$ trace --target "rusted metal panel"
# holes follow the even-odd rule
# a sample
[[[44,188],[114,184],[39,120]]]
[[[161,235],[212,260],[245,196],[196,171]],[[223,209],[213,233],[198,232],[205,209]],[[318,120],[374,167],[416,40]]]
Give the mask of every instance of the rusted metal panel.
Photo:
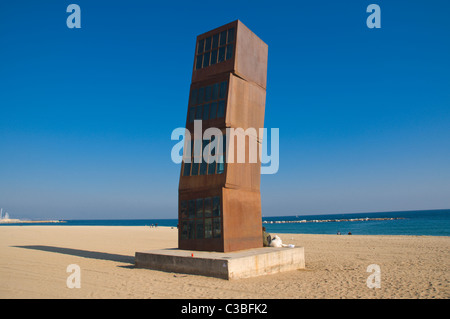
[[[190,95],[186,123],[186,128],[194,137],[194,119],[202,119],[201,137],[206,129],[214,127],[225,133],[227,129],[242,128],[245,132],[236,133],[245,139],[245,163],[228,163],[211,165],[211,170],[205,168],[207,164],[198,163],[182,164],[179,186],[179,249],[227,252],[262,247],[262,231],[260,185],[260,160],[258,155],[255,163],[249,160],[249,145],[254,141],[259,148],[262,140],[258,130],[264,126],[268,46],[238,20],[197,36]],[[236,155],[238,149],[236,140],[232,149]],[[246,131],[249,127],[255,129],[256,134]],[[227,156],[231,149],[225,149],[222,155]],[[197,155],[191,155],[192,160]]]

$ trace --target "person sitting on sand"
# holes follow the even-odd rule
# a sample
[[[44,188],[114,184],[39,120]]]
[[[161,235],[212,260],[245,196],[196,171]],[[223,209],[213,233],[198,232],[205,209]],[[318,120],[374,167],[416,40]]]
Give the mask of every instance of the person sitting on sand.
[[[269,247],[269,246],[271,242],[271,238],[270,234],[266,232],[266,228],[264,227],[262,227],[263,244],[264,247]]]

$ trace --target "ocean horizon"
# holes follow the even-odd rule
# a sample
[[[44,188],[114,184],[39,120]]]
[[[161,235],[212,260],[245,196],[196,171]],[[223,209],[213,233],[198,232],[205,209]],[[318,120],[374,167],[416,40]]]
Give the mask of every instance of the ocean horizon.
[[[406,235],[429,236],[450,236],[450,209],[437,209],[435,210],[395,211],[387,212],[378,212],[308,215],[273,216],[269,217],[262,217],[263,225],[269,233],[318,234],[339,234],[346,235],[350,234],[355,235]],[[57,222],[47,222],[28,220],[26,224],[22,222],[14,223],[0,223],[1,226],[33,226],[42,225],[75,226],[149,226],[177,227],[178,219],[75,219],[71,220],[61,220]]]

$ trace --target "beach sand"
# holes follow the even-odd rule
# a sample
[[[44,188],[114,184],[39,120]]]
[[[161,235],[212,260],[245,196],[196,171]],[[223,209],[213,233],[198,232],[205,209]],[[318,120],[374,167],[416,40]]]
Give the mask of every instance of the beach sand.
[[[136,227],[94,226],[0,226],[0,298],[205,298],[288,298],[445,298],[450,298],[449,282],[450,276],[450,237],[414,236],[380,236],[279,234],[284,243],[305,247],[306,269],[232,281],[193,275],[189,275],[134,268],[134,255],[136,251],[177,247],[177,228],[163,227],[153,228],[141,226]],[[79,265],[81,273],[81,288],[68,288],[66,282],[69,274],[66,267],[71,264]],[[381,288],[368,288],[366,282],[371,273],[367,272],[367,267],[372,264],[380,265]]]

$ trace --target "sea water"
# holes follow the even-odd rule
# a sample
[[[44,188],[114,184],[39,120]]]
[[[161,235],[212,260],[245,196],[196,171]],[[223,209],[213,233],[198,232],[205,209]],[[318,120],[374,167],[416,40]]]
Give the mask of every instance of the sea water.
[[[318,234],[335,234],[340,233],[346,236],[349,232],[354,235],[418,235],[441,236],[450,236],[450,209],[444,209],[440,210],[401,211],[391,212],[382,212],[347,214],[305,215],[289,216],[263,217],[263,225],[269,233]],[[160,226],[177,228],[178,219],[119,219],[117,220],[66,220],[61,223],[50,223],[4,224],[1,226],[16,225],[30,226],[37,225],[82,226],[145,226],[149,227]]]

